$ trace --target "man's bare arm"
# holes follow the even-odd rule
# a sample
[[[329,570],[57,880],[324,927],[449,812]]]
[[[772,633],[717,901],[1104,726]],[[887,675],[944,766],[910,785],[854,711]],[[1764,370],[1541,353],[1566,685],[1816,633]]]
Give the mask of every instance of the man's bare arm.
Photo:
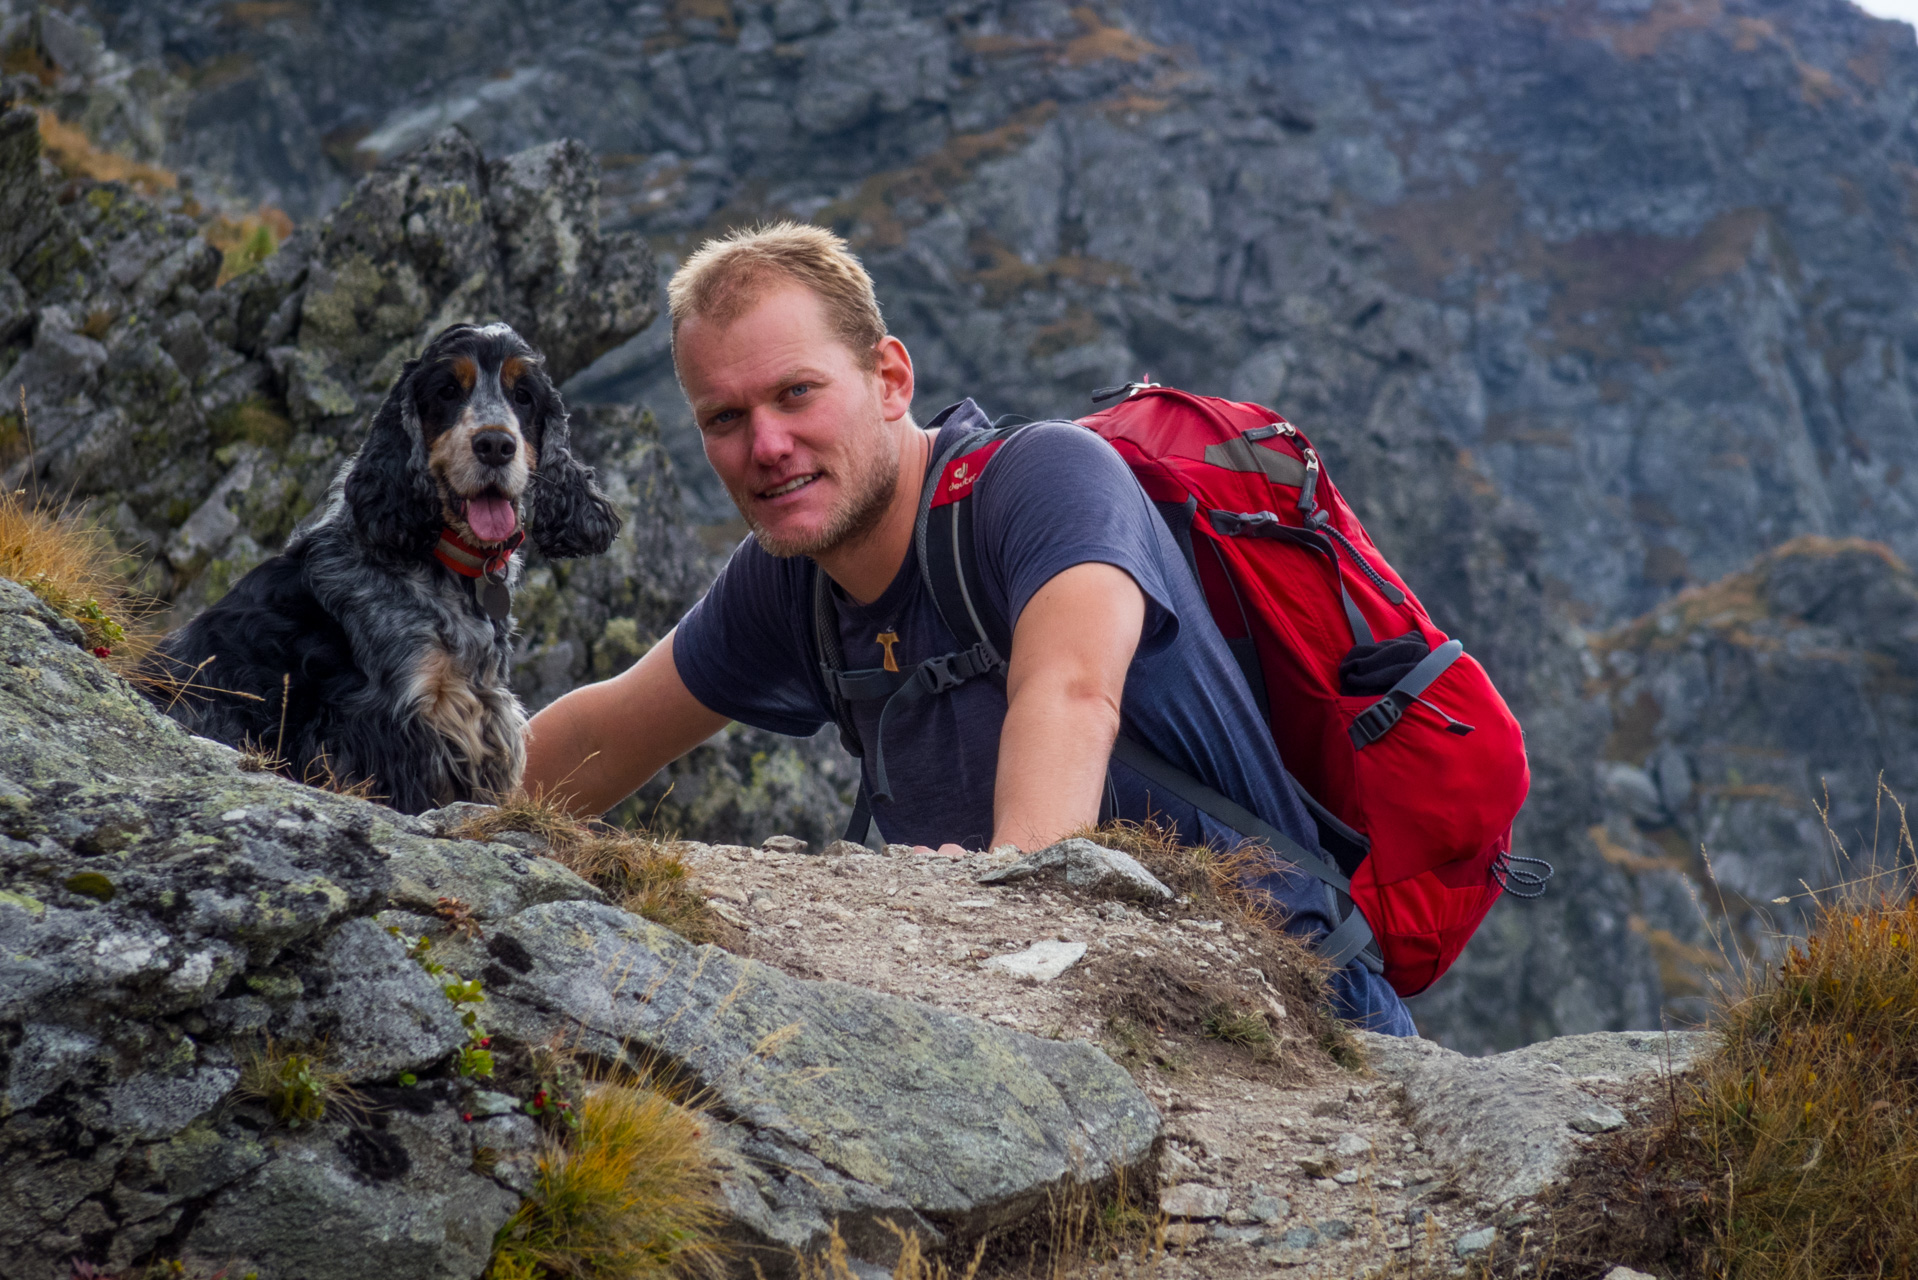
[[[599,815],[629,795],[660,769],[724,727],[729,719],[698,703],[678,675],[672,654],[671,632],[634,665],[612,679],[578,688],[534,715],[527,729],[524,786],[529,793],[550,795],[578,816]]]
[[[996,775],[993,844],[1012,843],[1028,851],[1038,849],[1097,819],[1110,751],[1118,732],[1125,677],[1144,630],[1146,597],[1129,574],[1113,565],[1090,562],[1073,566],[1050,579],[1026,604],[1016,625],[1008,670],[1008,709],[1002,729]]]

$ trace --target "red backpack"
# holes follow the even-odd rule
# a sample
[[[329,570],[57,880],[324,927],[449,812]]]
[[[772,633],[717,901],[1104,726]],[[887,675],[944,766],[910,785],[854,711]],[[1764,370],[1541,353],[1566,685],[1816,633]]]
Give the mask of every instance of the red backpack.
[[[1552,868],[1510,853],[1511,826],[1530,785],[1521,729],[1481,666],[1440,630],[1379,552],[1331,481],[1307,438],[1266,408],[1136,382],[1093,396],[1121,401],[1080,421],[1119,452],[1174,534],[1224,636],[1263,705],[1282,759],[1300,785],[1332,865],[1139,743],[1120,737],[1112,756],[1231,828],[1265,843],[1331,888],[1339,924],[1316,948],[1335,967],[1360,958],[1406,996],[1425,990],[1451,965],[1502,891],[1535,898]],[[1010,632],[980,607],[968,499],[992,455],[1016,427],[998,427],[954,440],[934,462],[914,540],[920,565],[943,619],[965,647],[904,672],[844,671],[822,575],[816,575],[815,640],[834,711],[848,749],[863,754],[846,703],[882,699],[891,704],[944,693],[975,677],[1002,679]],[[1389,688],[1360,695],[1342,693],[1341,664],[1354,655],[1378,654],[1380,639],[1394,639],[1414,656],[1391,670]],[[847,837],[870,839],[872,800],[888,798],[882,743],[875,743],[875,786],[862,792]]]

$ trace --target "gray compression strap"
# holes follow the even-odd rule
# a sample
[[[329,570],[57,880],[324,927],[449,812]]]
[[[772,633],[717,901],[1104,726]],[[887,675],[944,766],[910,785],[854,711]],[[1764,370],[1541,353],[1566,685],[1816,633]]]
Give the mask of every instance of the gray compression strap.
[[[1463,654],[1462,642],[1453,639],[1433,650],[1383,696],[1355,718],[1347,732],[1356,749],[1363,749],[1384,736],[1402,717],[1407,708]],[[1469,726],[1463,726],[1465,732],[1471,731]]]

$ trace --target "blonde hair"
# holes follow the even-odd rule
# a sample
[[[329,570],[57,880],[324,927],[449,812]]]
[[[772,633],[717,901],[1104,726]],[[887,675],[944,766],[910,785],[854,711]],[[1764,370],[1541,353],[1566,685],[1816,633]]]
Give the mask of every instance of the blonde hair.
[[[677,270],[666,289],[675,348],[681,324],[694,315],[723,326],[737,320],[777,284],[790,281],[810,290],[822,301],[830,327],[868,372],[878,364],[877,344],[888,334],[870,277],[843,239],[825,229],[788,220],[732,233],[706,242]]]

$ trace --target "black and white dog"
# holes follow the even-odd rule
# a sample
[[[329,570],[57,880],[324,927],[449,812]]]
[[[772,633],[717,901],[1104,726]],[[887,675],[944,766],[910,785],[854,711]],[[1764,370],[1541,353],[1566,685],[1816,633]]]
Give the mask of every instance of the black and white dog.
[[[362,785],[409,814],[460,800],[494,801],[517,785],[523,765],[524,711],[509,687],[510,591],[518,572],[517,550],[529,531],[544,554],[554,559],[599,554],[612,543],[622,520],[569,449],[566,410],[537,353],[508,325],[448,327],[407,365],[373,420],[366,443],[335,480],[324,514],[186,627],[166,637],[151,662],[171,714],[196,734],[276,753],[292,777]]]

